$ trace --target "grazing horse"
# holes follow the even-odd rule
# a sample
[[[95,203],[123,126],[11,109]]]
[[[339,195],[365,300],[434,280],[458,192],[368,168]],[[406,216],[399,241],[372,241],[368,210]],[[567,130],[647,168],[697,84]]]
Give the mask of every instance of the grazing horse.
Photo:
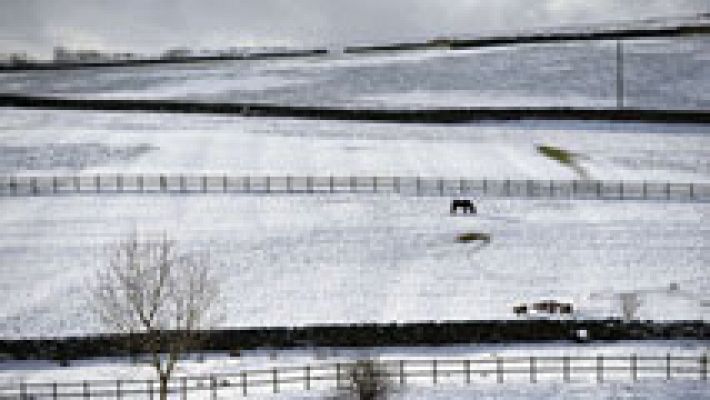
[[[450,213],[452,214],[456,214],[458,209],[461,208],[463,209],[463,213],[466,214],[467,212],[471,214],[476,214],[477,212],[476,208],[471,200],[452,200],[451,204]]]

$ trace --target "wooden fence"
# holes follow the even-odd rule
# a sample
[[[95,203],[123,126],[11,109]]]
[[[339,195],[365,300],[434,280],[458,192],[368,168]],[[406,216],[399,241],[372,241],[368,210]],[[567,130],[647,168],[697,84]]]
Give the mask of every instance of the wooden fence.
[[[633,181],[557,180],[451,179],[414,177],[310,176],[260,176],[194,175],[132,175],[114,174],[109,175],[51,176],[0,176],[0,196],[34,196],[80,194],[163,193],[253,193],[257,194],[312,193],[391,193],[415,196],[458,196],[596,199],[623,200],[649,200],[704,201],[710,200],[710,184]]]
[[[390,360],[378,361],[380,374],[394,386],[462,385],[488,383],[556,381],[566,383],[587,382],[690,379],[707,382],[708,368],[708,355],[686,356],[659,355],[649,356],[630,354],[626,355],[566,356],[536,356],[490,357],[475,359]],[[189,395],[209,394],[214,400],[218,395],[243,396],[286,391],[315,390],[335,390],[347,388],[348,374],[354,363],[322,363],[314,365],[275,368],[196,376],[179,376],[170,380],[168,386],[169,393],[179,394],[182,399],[187,399]],[[0,398],[10,397],[24,399],[47,398],[86,398],[106,397],[119,399],[137,396],[152,398],[158,394],[158,382],[154,380],[89,380],[72,382],[23,382],[11,385],[0,386]]]

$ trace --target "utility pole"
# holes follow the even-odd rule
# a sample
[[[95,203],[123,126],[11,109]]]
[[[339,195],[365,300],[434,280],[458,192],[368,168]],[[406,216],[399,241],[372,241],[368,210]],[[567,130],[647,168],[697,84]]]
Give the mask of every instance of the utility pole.
[[[620,109],[624,108],[624,78],[623,51],[622,40],[617,40],[616,50],[617,70],[617,83],[616,87],[617,91],[617,108]]]

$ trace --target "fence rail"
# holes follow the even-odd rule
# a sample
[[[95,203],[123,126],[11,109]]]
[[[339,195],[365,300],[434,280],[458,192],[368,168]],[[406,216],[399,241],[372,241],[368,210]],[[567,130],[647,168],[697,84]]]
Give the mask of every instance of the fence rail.
[[[680,183],[649,181],[548,180],[454,179],[412,177],[352,176],[238,176],[216,175],[141,175],[107,174],[102,175],[54,176],[0,176],[0,196],[36,196],[77,194],[166,193],[253,193],[257,194],[312,193],[389,193],[416,196],[459,196],[557,198],[631,200],[710,201],[710,183]]]
[[[475,383],[503,383],[509,381],[560,381],[567,383],[583,381],[654,380],[690,379],[707,382],[708,368],[708,355],[686,356],[674,356],[670,354],[650,356],[630,354],[626,355],[566,356],[540,356],[492,357],[473,359],[386,360],[378,361],[380,374],[396,386],[413,385],[463,385]],[[219,394],[247,396],[251,394],[276,393],[288,390],[335,390],[347,387],[348,383],[347,373],[354,363],[322,363],[321,364],[293,367],[281,367],[207,375],[175,377],[168,382],[168,393],[179,394],[185,400],[189,394],[208,391],[213,399]],[[131,395],[157,396],[158,382],[154,380],[88,380],[73,382],[23,382],[16,384],[0,386],[0,398],[10,397],[24,399],[47,398],[85,398],[98,397],[125,398]]]

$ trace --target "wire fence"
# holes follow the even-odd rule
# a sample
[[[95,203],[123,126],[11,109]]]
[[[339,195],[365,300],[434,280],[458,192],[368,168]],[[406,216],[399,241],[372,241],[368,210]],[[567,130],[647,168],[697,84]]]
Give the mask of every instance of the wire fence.
[[[491,357],[476,359],[393,360],[377,361],[379,378],[385,379],[393,386],[467,385],[472,384],[529,382],[533,383],[547,381],[570,383],[588,382],[656,380],[694,380],[707,382],[708,368],[708,355],[686,356],[659,355],[649,356],[630,354],[626,355],[566,356],[539,356]],[[314,365],[272,368],[207,375],[174,377],[167,384],[168,393],[183,399],[200,397],[244,396],[292,391],[328,391],[345,389],[349,386],[348,373],[355,363],[322,363]],[[149,398],[158,397],[158,381],[150,380],[100,380],[69,382],[23,382],[0,387],[0,398],[36,399],[41,398]]]
[[[0,196],[35,196],[81,194],[94,194],[181,193],[185,194],[206,193],[302,194],[309,193],[389,193],[416,196],[461,196],[562,198],[587,199],[692,201],[710,201],[710,183],[678,183],[651,181],[548,180],[454,179],[414,177],[350,176],[240,176],[214,175],[134,175],[114,174],[109,175],[52,176],[0,176]]]

